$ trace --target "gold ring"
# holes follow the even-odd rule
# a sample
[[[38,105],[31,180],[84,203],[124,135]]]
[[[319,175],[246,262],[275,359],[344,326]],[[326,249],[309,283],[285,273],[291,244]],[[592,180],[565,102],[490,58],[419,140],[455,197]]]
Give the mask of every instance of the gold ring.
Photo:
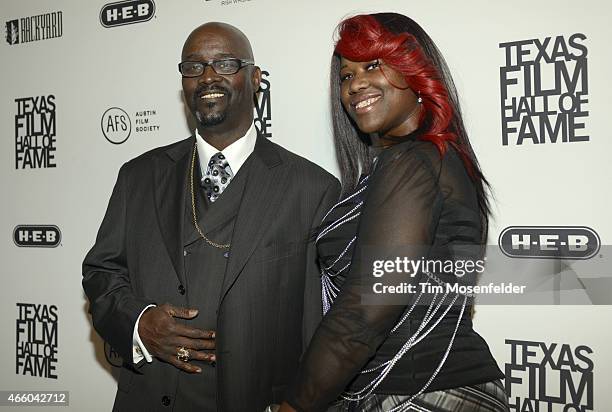
[[[184,362],[188,362],[190,358],[189,350],[183,347],[179,347],[177,350],[177,355],[176,355],[178,360]]]

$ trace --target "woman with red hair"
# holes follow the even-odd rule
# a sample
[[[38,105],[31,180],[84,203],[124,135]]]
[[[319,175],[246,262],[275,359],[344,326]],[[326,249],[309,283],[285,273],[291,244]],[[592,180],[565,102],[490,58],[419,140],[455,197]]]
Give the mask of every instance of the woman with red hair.
[[[321,270],[324,316],[303,357],[295,381],[288,390],[280,411],[509,411],[501,379],[502,375],[485,341],[472,329],[471,313],[472,297],[449,285],[473,286],[476,282],[476,271],[465,273],[465,261],[482,261],[486,242],[489,208],[485,189],[487,185],[465,131],[454,84],[441,54],[424,30],[408,17],[392,13],[354,16],[342,22],[331,66],[332,110],[336,148],[342,175],[344,197],[325,216],[316,240]],[[451,270],[436,266],[434,262],[451,262]]]

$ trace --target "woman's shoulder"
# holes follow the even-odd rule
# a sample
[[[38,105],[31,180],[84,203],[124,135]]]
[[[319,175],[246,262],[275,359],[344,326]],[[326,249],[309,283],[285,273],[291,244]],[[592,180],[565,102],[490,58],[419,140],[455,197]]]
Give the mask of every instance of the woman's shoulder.
[[[441,148],[429,140],[416,139],[399,143],[379,154],[375,169],[382,180],[389,180],[413,178],[427,178],[441,186],[469,186],[471,182],[459,153],[452,145],[448,144]]]
[[[386,162],[391,161],[391,162],[411,159],[424,161],[437,168],[444,166],[442,165],[453,167],[457,166],[462,167],[463,163],[457,150],[453,145],[447,143],[443,143],[439,146],[429,140],[423,139],[412,139],[408,141],[401,142],[389,148],[381,153],[380,160]]]
[[[381,152],[378,157],[379,168],[391,167],[396,170],[403,169],[425,168],[433,173],[440,170],[443,161],[447,153],[442,154],[436,145],[430,141],[418,139],[410,139],[410,140],[399,143]]]

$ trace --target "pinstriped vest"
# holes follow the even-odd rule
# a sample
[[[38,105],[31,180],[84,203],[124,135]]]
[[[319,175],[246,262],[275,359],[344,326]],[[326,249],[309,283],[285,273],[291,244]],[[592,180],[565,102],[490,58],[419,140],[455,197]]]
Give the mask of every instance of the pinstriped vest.
[[[184,322],[188,325],[206,330],[217,330],[217,315],[219,300],[229,254],[228,249],[221,249],[211,246],[201,238],[194,225],[190,189],[186,193],[186,205],[183,235],[185,278],[187,283],[184,287],[187,307],[199,309],[198,317]],[[203,189],[195,181],[196,208],[199,226],[209,239],[220,244],[230,243],[236,218],[249,172],[251,161],[250,157],[242,166],[220,197],[214,202],[210,202],[206,197]],[[189,374],[179,371],[178,384],[173,411],[217,411],[217,399],[216,369],[205,362],[191,361],[202,368],[202,374]]]

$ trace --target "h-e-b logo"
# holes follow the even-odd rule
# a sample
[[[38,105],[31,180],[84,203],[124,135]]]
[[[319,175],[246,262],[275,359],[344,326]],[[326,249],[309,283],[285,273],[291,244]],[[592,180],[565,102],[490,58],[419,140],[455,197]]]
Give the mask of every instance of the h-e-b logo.
[[[100,21],[103,26],[109,28],[124,25],[145,22],[151,19],[155,12],[155,4],[153,0],[127,0],[107,4],[103,7],[100,13]]]
[[[17,225],[13,232],[13,239],[15,244],[20,247],[44,247],[53,248],[58,246],[61,241],[61,233],[59,228],[54,225]]]

